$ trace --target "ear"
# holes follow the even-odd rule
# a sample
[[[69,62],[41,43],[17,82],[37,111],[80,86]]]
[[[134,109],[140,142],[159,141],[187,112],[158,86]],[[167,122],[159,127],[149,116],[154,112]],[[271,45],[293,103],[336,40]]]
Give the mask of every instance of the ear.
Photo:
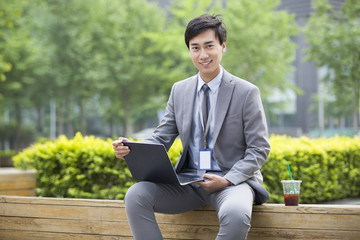
[[[222,45],[222,51],[223,53],[226,52],[226,45],[225,41]]]

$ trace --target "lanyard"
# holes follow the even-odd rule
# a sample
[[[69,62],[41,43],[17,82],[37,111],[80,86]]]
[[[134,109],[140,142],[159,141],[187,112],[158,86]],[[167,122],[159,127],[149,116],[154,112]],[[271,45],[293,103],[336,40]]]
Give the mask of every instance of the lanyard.
[[[207,147],[207,140],[206,138],[208,131],[209,133],[210,123],[213,116],[213,112],[215,107],[215,103],[211,103],[210,99],[210,95],[209,98],[209,99],[211,106],[209,113],[208,120],[207,118],[207,123],[204,123],[203,120],[203,115],[201,107],[200,98],[198,102],[198,103],[200,118],[200,120],[203,132],[203,148],[206,149]],[[203,93],[203,101],[206,100],[206,97]]]

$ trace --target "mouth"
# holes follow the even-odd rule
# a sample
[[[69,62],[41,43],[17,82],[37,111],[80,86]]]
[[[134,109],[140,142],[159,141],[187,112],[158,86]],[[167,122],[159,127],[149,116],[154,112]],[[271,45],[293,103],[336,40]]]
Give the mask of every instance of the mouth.
[[[205,62],[200,62],[200,66],[201,65],[205,67],[209,66],[211,64],[212,60]]]

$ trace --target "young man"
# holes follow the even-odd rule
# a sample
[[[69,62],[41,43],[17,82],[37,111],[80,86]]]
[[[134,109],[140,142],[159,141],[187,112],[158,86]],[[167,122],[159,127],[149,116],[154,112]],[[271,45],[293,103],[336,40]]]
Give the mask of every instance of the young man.
[[[270,150],[265,116],[258,88],[250,83],[228,73],[220,64],[222,56],[226,49],[226,30],[222,20],[215,16],[205,14],[190,21],[185,32],[185,39],[193,64],[199,70],[198,74],[173,85],[164,116],[160,124],[153,133],[152,138],[145,141],[160,143],[169,149],[176,137],[180,136],[183,147],[183,152],[176,166],[176,171],[180,172],[184,169],[194,169],[202,172],[207,180],[186,186],[140,182],[133,185],[128,191],[125,197],[125,203],[128,220],[135,239],[163,239],[155,218],[154,212],[173,214],[190,211],[210,204],[217,211],[220,224],[217,240],[228,239],[245,239],[249,231],[253,202],[260,204],[266,202],[269,198],[267,191],[262,187],[262,177],[260,170],[266,160]],[[121,142],[129,140],[122,137],[112,143],[116,157],[121,158],[128,154],[130,150]],[[206,166],[206,170],[199,170],[199,165]]]

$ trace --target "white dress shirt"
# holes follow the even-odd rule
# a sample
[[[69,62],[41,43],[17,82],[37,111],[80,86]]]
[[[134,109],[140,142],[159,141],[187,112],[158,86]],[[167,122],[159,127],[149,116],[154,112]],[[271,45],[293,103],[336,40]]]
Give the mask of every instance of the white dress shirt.
[[[203,92],[201,90],[203,84],[206,84],[201,78],[200,74],[198,74],[198,78],[197,89],[194,103],[192,123],[190,140],[189,145],[189,169],[198,169],[198,165],[200,154],[199,150],[202,148],[201,144],[202,126],[200,120],[199,103],[201,103],[204,96]],[[220,85],[223,74],[223,68],[221,67],[220,73],[213,79],[208,83],[209,89],[208,93],[210,102],[209,109],[214,108],[214,111],[212,111],[212,116],[209,116],[210,121],[210,125],[208,135],[208,147],[212,150],[214,146],[213,131],[214,131],[215,119],[216,106],[218,95]],[[220,169],[216,162],[212,157],[212,170],[219,171]]]

